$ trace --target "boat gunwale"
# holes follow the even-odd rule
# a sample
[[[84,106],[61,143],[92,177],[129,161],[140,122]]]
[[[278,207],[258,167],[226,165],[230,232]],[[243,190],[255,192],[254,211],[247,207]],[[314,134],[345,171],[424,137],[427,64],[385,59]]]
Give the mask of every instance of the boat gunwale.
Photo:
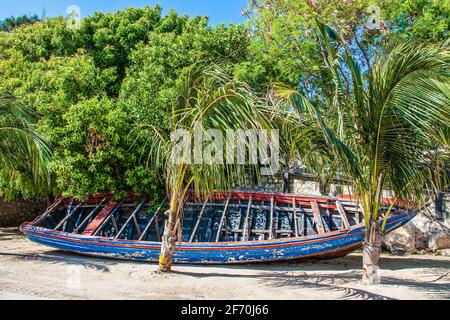
[[[309,235],[310,236],[282,238],[269,240],[240,241],[238,242],[179,242],[176,246],[176,250],[230,250],[252,249],[256,250],[263,249],[267,247],[271,248],[311,244],[335,239],[349,235],[357,235],[365,232],[364,227],[364,223],[361,223],[346,229],[337,230],[323,234]],[[147,249],[156,248],[160,248],[162,242],[118,239],[103,237],[81,235],[65,232],[52,230],[41,227],[33,226],[31,222],[26,222],[20,226],[20,231],[24,233],[25,235],[31,233],[42,237],[59,238],[66,241],[80,242],[117,247],[129,247]],[[416,216],[418,212],[410,211],[409,212],[392,216],[388,219],[387,226],[394,224],[400,220],[410,220]]]
[[[354,196],[342,194],[342,195],[331,197],[319,195],[309,195],[291,194],[271,192],[248,191],[242,190],[231,190],[229,191],[216,191],[212,192],[211,199],[216,200],[221,199],[222,201],[226,200],[227,196],[234,200],[248,200],[250,196],[257,197],[253,200],[260,201],[269,201],[267,200],[260,200],[260,198],[267,198],[274,197],[277,202],[281,202],[290,205],[295,197],[296,201],[303,201],[307,202],[314,201],[318,201],[320,205],[326,205],[331,202],[341,201],[342,202],[360,202],[360,199]],[[85,202],[86,204],[97,203],[102,199],[106,197],[113,197],[115,193],[111,192],[103,192],[89,198]],[[137,202],[143,199],[134,193],[129,191],[130,198],[126,199],[127,203]],[[406,205],[402,208],[405,213],[408,209],[412,209],[414,206],[408,202],[397,200],[398,206],[394,206],[399,208],[401,204]],[[187,196],[199,199],[206,199],[202,194],[196,194],[192,191],[188,191]],[[64,204],[68,204],[71,199],[60,196],[55,198],[55,201],[62,200]],[[382,201],[385,205],[391,205],[393,200],[390,198],[383,198]],[[74,199],[73,203],[78,204],[84,200]],[[241,196],[249,196],[246,198],[242,199]]]

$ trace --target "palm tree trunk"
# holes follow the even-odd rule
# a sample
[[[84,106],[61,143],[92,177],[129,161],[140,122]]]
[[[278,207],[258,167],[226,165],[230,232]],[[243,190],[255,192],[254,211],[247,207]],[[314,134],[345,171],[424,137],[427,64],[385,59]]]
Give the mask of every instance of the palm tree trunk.
[[[177,240],[177,233],[175,229],[177,217],[177,210],[170,209],[165,212],[166,217],[165,226],[163,235],[162,240],[161,252],[159,260],[159,270],[162,272],[171,272],[172,267],[173,263],[173,254]]]
[[[372,285],[379,284],[380,280],[378,272],[379,269],[378,264],[380,258],[381,252],[382,235],[381,228],[378,222],[371,222],[369,229],[366,233],[365,240],[363,246],[363,266],[364,272],[362,280],[363,284],[368,285]]]

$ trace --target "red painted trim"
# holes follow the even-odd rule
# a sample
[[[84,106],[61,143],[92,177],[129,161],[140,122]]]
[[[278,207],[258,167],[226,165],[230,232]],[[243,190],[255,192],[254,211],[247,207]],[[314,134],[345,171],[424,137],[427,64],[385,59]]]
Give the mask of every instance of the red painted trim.
[[[107,219],[112,210],[118,205],[118,202],[111,201],[110,200],[95,218],[86,228],[84,232],[81,234],[88,236],[93,235],[104,221]]]

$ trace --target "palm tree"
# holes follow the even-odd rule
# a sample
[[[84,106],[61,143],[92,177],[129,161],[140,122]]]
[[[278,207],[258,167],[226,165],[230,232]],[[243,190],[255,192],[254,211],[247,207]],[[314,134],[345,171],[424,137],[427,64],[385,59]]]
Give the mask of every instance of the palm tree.
[[[330,180],[334,178],[337,169],[336,164],[324,139],[321,135],[320,127],[318,126],[317,122],[310,118],[297,113],[292,112],[292,106],[289,100],[280,99],[276,99],[276,94],[271,94],[265,100],[265,104],[270,112],[270,119],[271,126],[279,130],[280,142],[280,163],[283,169],[283,193],[290,193],[290,173],[291,165],[296,161],[301,160],[302,164],[309,168],[313,172],[317,174],[317,179],[322,186],[329,184]]]
[[[169,130],[164,130],[148,124],[141,126],[137,139],[144,139],[144,149],[147,156],[147,165],[155,169],[162,169],[170,205],[165,214],[166,220],[159,263],[159,269],[163,272],[170,272],[173,264],[173,252],[176,242],[181,240],[183,201],[188,191],[193,190],[197,197],[207,197],[211,191],[228,189],[234,184],[243,182],[243,172],[247,167],[227,162],[219,162],[198,161],[191,159],[192,155],[191,149],[178,153],[178,158],[174,157],[174,152],[178,139],[188,138],[188,146],[193,141],[189,139],[199,133],[206,134],[208,129],[217,129],[220,137],[225,139],[227,129],[237,129],[258,128],[262,125],[267,127],[268,123],[261,107],[256,105],[250,89],[243,83],[230,78],[221,66],[197,64],[186,70],[176,83],[176,98],[173,103],[169,121],[170,125]],[[207,144],[204,140],[193,147],[195,153],[200,146],[200,153]],[[220,149],[215,152],[220,153]]]
[[[305,150],[302,147],[302,136],[301,132],[306,128],[300,125],[294,125],[297,123],[295,115],[290,110],[290,106],[284,103],[284,101],[276,99],[274,92],[269,92],[266,97],[262,101],[270,112],[269,117],[270,124],[279,131],[280,145],[280,164],[282,168],[283,188],[284,193],[291,193],[290,182],[291,182],[290,175],[291,177],[290,171],[293,161],[299,158],[301,150]]]
[[[35,130],[35,116],[32,110],[23,104],[14,97],[8,94],[0,95],[0,165],[9,172],[18,171],[27,172],[33,175],[34,181],[37,185],[48,184],[49,174],[47,165],[50,157],[50,151],[49,144],[45,138]]]
[[[365,78],[358,63],[334,30],[318,22],[320,49],[324,57],[325,64],[333,76],[335,85],[335,91],[324,116],[324,110],[314,105],[300,92],[282,85],[277,85],[278,96],[287,101],[302,118],[307,115],[314,120],[319,128],[320,136],[314,135],[307,137],[316,144],[320,140],[325,144],[321,150],[339,162],[340,168],[351,179],[355,194],[361,201],[365,219],[366,233],[363,249],[364,283],[371,284],[376,282],[383,230],[392,208],[388,211],[383,222],[379,221],[380,217],[380,209],[383,203],[383,191],[390,190],[395,197],[395,201],[401,199],[421,203],[424,197],[424,188],[436,175],[436,164],[430,161],[430,150],[447,150],[447,161],[450,126],[450,94],[449,73],[450,67],[449,42],[432,45],[418,45],[408,42],[398,43],[382,53],[374,61]]]

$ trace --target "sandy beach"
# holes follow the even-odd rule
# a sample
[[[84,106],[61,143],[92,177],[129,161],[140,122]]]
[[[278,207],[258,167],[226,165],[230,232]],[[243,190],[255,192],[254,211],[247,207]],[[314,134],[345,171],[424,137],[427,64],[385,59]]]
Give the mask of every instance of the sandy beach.
[[[234,299],[241,300],[264,299],[296,299],[307,300],[348,299],[450,299],[450,257],[429,255],[425,256],[401,256],[383,255],[381,265],[381,284],[369,287],[360,284],[361,272],[361,255],[356,253],[340,259],[260,265],[224,266],[176,266],[173,274],[157,274],[155,264],[114,261],[80,256],[66,253],[32,243],[21,235],[16,229],[0,229],[0,299],[177,299]]]

